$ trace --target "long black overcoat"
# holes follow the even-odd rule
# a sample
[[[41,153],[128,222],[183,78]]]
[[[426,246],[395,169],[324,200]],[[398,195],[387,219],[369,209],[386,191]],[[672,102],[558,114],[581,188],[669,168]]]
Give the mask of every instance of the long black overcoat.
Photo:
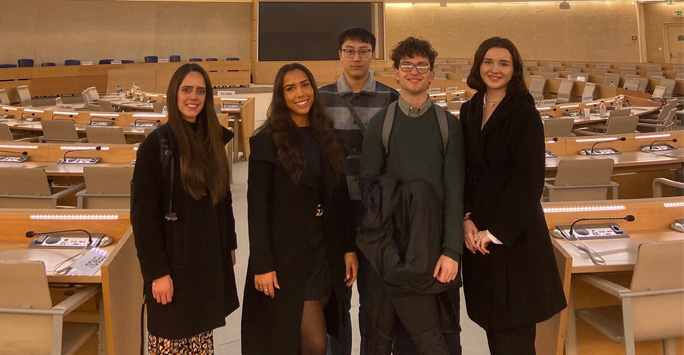
[[[160,138],[159,133],[162,129],[172,135],[168,126],[164,125],[151,133],[139,147],[131,188],[131,221],[134,233],[134,237],[144,282],[144,292],[147,305],[148,327],[150,333],[159,337],[174,339],[189,337],[225,325],[225,317],[239,306],[230,250],[237,249],[237,244],[230,186],[226,186],[227,196],[216,205],[212,205],[209,195],[197,200],[187,193],[183,187],[180,176],[179,154],[176,145],[171,147],[175,157],[173,192],[173,208],[179,219],[174,222],[166,221],[164,217],[169,210],[170,172],[162,172]],[[159,303],[152,297],[151,284],[154,279],[170,274],[173,281],[174,291],[172,302],[165,305]],[[232,132],[222,128],[224,144],[232,138]]]
[[[488,244],[489,255],[464,253],[463,264],[464,294],[469,317],[486,330],[496,330],[537,323],[549,318],[564,308],[566,303],[540,199],[542,194],[545,173],[543,125],[529,93],[510,93],[501,101],[482,130],[483,106],[483,93],[479,92],[461,108],[461,119],[464,129],[467,162],[466,195],[466,212],[472,212],[472,219],[479,230],[489,230],[503,245]]]
[[[277,160],[277,151],[271,132],[267,129],[250,138],[251,152],[249,162],[248,193],[248,208],[250,252],[243,303],[242,324],[242,355],[299,354],[301,325],[305,286],[309,271],[308,265],[310,258],[307,241],[316,222],[317,205],[322,202],[324,210],[324,243],[330,271],[333,294],[325,310],[326,326],[330,334],[337,335],[341,327],[343,304],[341,295],[344,285],[345,272],[344,253],[355,251],[354,240],[355,232],[345,177],[336,177],[327,159],[323,158],[322,192],[320,197],[310,175],[305,173],[300,184],[295,185]],[[254,288],[254,275],[275,271],[280,287],[275,293],[275,298],[268,297]]]

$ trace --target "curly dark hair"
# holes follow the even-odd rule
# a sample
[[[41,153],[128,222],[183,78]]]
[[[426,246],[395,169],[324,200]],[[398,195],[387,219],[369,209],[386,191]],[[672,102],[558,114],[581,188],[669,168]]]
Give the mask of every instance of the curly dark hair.
[[[221,201],[227,194],[230,181],[229,168],[227,157],[225,153],[222,132],[213,103],[213,89],[208,74],[200,65],[193,63],[187,63],[178,68],[171,78],[167,93],[168,122],[179,150],[180,162],[181,181],[186,191],[195,199],[199,199],[209,194],[214,205]],[[206,89],[204,106],[197,116],[198,127],[196,133],[182,117],[178,107],[177,95],[182,82],[190,72],[200,73],[204,78]]]
[[[314,92],[313,104],[309,112],[309,124],[314,137],[323,151],[338,178],[344,177],[346,157],[342,140],[334,128],[332,120],[326,116],[323,101],[312,73],[304,65],[297,63],[293,63],[282,66],[275,77],[272,100],[267,112],[267,120],[255,133],[266,131],[272,134],[277,150],[278,160],[285,170],[291,177],[295,184],[299,183],[306,168],[306,156],[300,145],[301,135],[290,115],[290,111],[284,98],[284,76],[289,72],[295,70],[301,70],[306,74]]]
[[[407,57],[412,58],[416,55],[423,56],[429,58],[430,68],[434,67],[434,63],[438,53],[434,50],[429,41],[413,37],[409,37],[398,43],[392,50],[391,58],[394,63],[394,68],[398,69],[402,58]]]
[[[471,88],[482,92],[486,90],[486,86],[480,74],[480,70],[484,57],[488,50],[494,47],[504,48],[511,54],[514,71],[511,79],[508,84],[506,91],[507,93],[518,92],[524,92],[528,91],[525,82],[523,71],[523,61],[515,45],[508,38],[493,37],[486,40],[480,45],[475,54],[473,64],[467,79],[467,85]]]

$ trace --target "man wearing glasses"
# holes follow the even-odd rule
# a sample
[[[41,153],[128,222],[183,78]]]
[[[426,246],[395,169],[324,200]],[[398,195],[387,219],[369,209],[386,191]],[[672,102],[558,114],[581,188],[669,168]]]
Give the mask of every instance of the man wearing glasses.
[[[434,77],[433,67],[437,54],[428,41],[410,37],[397,44],[392,52],[395,77],[402,90],[398,102],[379,112],[371,119],[366,131],[360,169],[361,187],[364,194],[374,193],[368,189],[376,177],[383,174],[398,180],[400,185],[420,180],[428,182],[435,194],[425,193],[436,201],[436,210],[441,210],[441,216],[433,216],[434,212],[411,211],[412,219],[429,213],[442,235],[436,234],[437,241],[441,240],[441,254],[425,264],[432,264],[425,273],[433,293],[424,289],[407,291],[389,285],[376,273],[372,274],[370,305],[372,326],[371,340],[374,352],[399,355],[412,354],[461,354],[459,308],[459,289],[460,285],[459,264],[463,251],[463,233],[462,229],[465,162],[462,129],[457,117],[432,104],[427,90]],[[430,238],[423,232],[431,228],[418,228],[418,242]],[[409,220],[398,233],[403,234],[414,228]],[[383,195],[380,202],[384,211],[386,202]],[[410,263],[408,251],[404,267]],[[394,121],[383,127],[392,116]],[[372,219],[370,214],[364,221]]]
[[[347,160],[346,175],[357,228],[359,227],[362,214],[361,195],[358,185],[358,172],[365,129],[372,116],[398,99],[399,95],[397,91],[373,79],[370,70],[376,42],[375,36],[365,28],[357,27],[349,27],[339,35],[339,58],[343,65],[344,72],[337,82],[323,87],[319,91],[326,103],[326,113],[334,122],[335,128],[344,140],[347,152]],[[357,284],[359,295],[359,326],[361,338],[360,355],[367,355],[368,333],[367,301],[369,294],[371,267],[361,253],[357,253],[359,260],[359,270]],[[351,297],[351,287],[346,295],[347,313],[345,339],[339,342],[331,338],[330,349],[333,355],[351,355],[351,322],[349,316]]]

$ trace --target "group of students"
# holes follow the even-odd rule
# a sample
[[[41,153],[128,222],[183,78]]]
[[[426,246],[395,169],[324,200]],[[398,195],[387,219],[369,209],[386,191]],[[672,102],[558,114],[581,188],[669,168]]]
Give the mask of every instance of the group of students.
[[[459,288],[463,279],[468,316],[486,331],[491,354],[535,354],[535,327],[567,306],[540,201],[544,177],[544,143],[542,122],[525,85],[521,57],[511,41],[497,37],[485,40],[476,51],[467,84],[478,92],[460,110],[460,120],[431,102],[428,93],[437,54],[428,41],[410,37],[395,45],[391,55],[400,92],[374,80],[370,72],[376,38],[367,29],[351,27],[339,36],[339,56],[345,71],[338,81],[319,89],[311,72],[299,63],[285,65],[277,72],[266,122],[251,136],[247,198],[250,251],[242,309],[242,354],[351,354],[350,287],[358,280],[361,354],[461,354]],[[225,145],[233,135],[217,123],[210,78],[198,64],[183,64],[173,76],[167,93],[168,123],[151,133],[139,147],[131,193],[131,218],[143,279],[147,313],[149,354],[213,354],[212,330],[225,324],[225,317],[239,307],[233,267],[237,245]]]

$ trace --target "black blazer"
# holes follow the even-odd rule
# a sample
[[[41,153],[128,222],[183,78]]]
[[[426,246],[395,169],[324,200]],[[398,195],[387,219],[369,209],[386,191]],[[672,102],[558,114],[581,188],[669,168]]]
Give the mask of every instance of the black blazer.
[[[463,264],[464,291],[469,316],[486,330],[493,330],[533,324],[547,319],[567,306],[555,260],[549,234],[540,200],[542,194],[545,171],[543,126],[530,93],[509,93],[501,102],[482,130],[483,106],[483,93],[479,92],[461,107],[461,120],[464,130],[467,162],[466,183],[466,212],[472,212],[472,219],[479,230],[489,230],[503,245],[488,244],[490,255],[464,253]]]
[[[225,317],[239,306],[230,250],[237,249],[235,227],[230,186],[226,186],[227,196],[214,207],[208,195],[197,201],[184,190],[180,177],[179,153],[176,146],[171,148],[175,157],[175,172],[173,191],[173,206],[179,220],[172,222],[165,221],[164,217],[168,210],[169,173],[162,172],[159,130],[166,130],[171,135],[169,127],[164,125],[151,133],[139,147],[131,188],[131,219],[136,247],[144,282],[144,292],[147,305],[148,329],[153,335],[173,339],[190,337],[225,325]],[[173,301],[164,306],[152,298],[151,281],[168,274],[172,277],[174,288]],[[223,128],[223,139],[226,144],[232,137],[232,133]]]
[[[326,158],[322,160],[322,194],[316,187],[311,176],[305,173],[300,184],[295,185],[278,161],[276,148],[270,129],[258,133],[250,139],[251,154],[249,161],[248,192],[248,208],[250,252],[243,303],[242,324],[242,353],[246,355],[289,354],[298,354],[300,343],[300,330],[305,284],[309,273],[308,266],[310,257],[307,244],[308,237],[315,229],[317,204],[322,203],[324,210],[324,239],[333,289],[333,294],[325,311],[328,333],[335,335],[341,329],[342,313],[344,309],[342,296],[345,274],[344,253],[355,251],[354,241],[355,231],[345,176],[336,176]],[[273,299],[256,290],[254,286],[254,275],[275,271],[280,287]]]

